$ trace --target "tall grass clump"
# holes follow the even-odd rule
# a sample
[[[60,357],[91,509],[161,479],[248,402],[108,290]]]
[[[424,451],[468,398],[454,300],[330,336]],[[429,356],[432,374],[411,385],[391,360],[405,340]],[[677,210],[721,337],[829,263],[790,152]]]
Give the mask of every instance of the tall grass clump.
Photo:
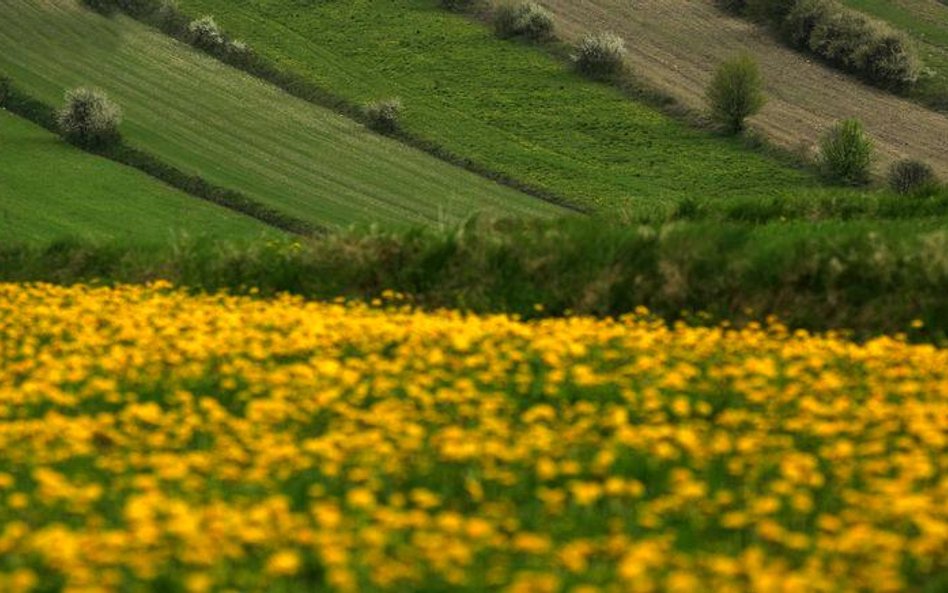
[[[889,170],[888,177],[889,187],[895,192],[901,195],[925,195],[933,193],[938,189],[938,180],[932,167],[926,163],[912,159],[903,159],[893,164]]]
[[[833,127],[821,138],[820,147],[819,164],[825,176],[832,181],[849,185],[865,185],[870,179],[870,168],[872,159],[873,147],[871,139],[867,136],[861,123],[855,119],[848,119],[839,122]]]
[[[496,9],[493,16],[493,25],[496,33],[500,38],[523,37],[534,40],[540,40],[552,37],[554,24],[551,14],[540,5],[535,2],[522,2],[518,4],[505,3]]]
[[[388,134],[393,133],[399,129],[401,114],[403,110],[403,104],[399,98],[390,98],[369,103],[364,106],[363,110],[369,127],[378,132]]]
[[[65,105],[57,112],[57,121],[60,132],[67,141],[85,148],[100,148],[117,143],[120,138],[118,127],[121,122],[121,109],[101,91],[88,88],[78,88],[66,92]]]
[[[621,69],[626,51],[624,40],[619,36],[609,31],[586,35],[577,45],[573,57],[573,61],[578,71],[588,76],[596,78],[604,78],[617,74]]]
[[[762,108],[766,101],[762,91],[762,81],[757,63],[750,55],[744,54],[724,62],[718,67],[706,93],[711,110],[712,119],[730,133],[736,134],[744,130],[746,118],[756,114]]]

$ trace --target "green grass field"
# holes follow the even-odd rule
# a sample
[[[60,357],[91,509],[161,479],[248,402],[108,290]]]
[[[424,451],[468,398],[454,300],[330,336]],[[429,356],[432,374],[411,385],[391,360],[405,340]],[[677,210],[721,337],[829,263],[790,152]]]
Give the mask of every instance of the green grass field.
[[[943,109],[948,111],[948,4],[934,0],[843,0],[846,5],[882,20],[911,36],[917,43],[926,68],[930,69],[929,75],[923,78],[913,93],[922,99],[932,103]]]
[[[301,3],[293,0],[183,0],[179,6],[191,15],[211,14],[234,36],[248,41],[259,53],[356,103],[388,96],[400,96],[407,107],[405,126],[412,132],[489,167],[582,204],[611,209],[631,210],[690,197],[718,201],[733,197],[771,197],[776,195],[844,193],[819,187],[813,176],[743,147],[740,140],[725,139],[689,127],[633,100],[609,85],[587,82],[542,48],[496,40],[488,28],[442,9],[435,0],[410,0]]]
[[[86,84],[102,88],[125,110],[122,132],[133,146],[139,147],[188,172],[198,174],[215,184],[236,190],[285,213],[313,223],[332,226],[356,223],[429,224],[455,221],[481,211],[504,215],[551,215],[561,210],[373,133],[350,120],[300,100],[222,64],[122,15],[110,20],[78,5],[76,0],[23,0],[0,7],[0,73],[7,73],[21,88],[48,103],[60,104],[65,89]]]
[[[245,240],[282,234],[257,221],[174,190],[137,171],[80,151],[40,127],[0,110],[0,242],[44,242],[66,238],[118,241],[136,244],[159,244],[184,236]]]

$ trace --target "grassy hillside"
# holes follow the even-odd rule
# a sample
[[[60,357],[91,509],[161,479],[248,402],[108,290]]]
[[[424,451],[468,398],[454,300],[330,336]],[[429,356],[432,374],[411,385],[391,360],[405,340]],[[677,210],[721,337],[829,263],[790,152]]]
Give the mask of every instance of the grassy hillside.
[[[104,89],[126,111],[122,131],[132,145],[143,148],[187,172],[199,174],[214,183],[241,191],[251,198],[312,223],[334,225],[357,223],[426,224],[458,220],[480,210],[502,215],[550,215],[559,209],[464,171],[375,134],[352,121],[292,97],[253,78],[236,71],[123,16],[108,19],[78,5],[76,0],[26,0],[0,5],[0,71],[9,74],[19,86],[48,103],[60,103],[65,89],[88,84]]]
[[[744,148],[740,142],[698,131],[635,102],[608,85],[589,83],[541,48],[497,41],[486,27],[440,9],[437,0],[408,0],[299,3],[293,0],[184,0],[178,4],[191,15],[212,14],[229,31],[275,62],[355,102],[396,95],[407,105],[405,124],[410,131],[504,173],[583,204],[612,209],[634,209],[646,204],[678,201],[687,196],[719,201],[724,198],[772,196],[816,190],[813,178]]]
[[[3,242],[44,242],[65,237],[129,242],[135,244],[164,243],[174,236],[210,237],[242,240],[280,233],[252,219],[178,192],[139,172],[78,150],[41,128],[0,110],[0,237]]]
[[[910,157],[927,161],[948,179],[948,117],[925,108],[911,101],[868,86],[782,44],[753,22],[730,16],[709,1],[666,2],[662,0],[644,0],[633,3],[623,0],[590,0],[580,3],[570,0],[541,0],[542,4],[554,12],[562,35],[572,40],[591,30],[612,29],[628,40],[628,61],[636,76],[692,109],[706,110],[704,91],[717,64],[741,52],[750,53],[759,62],[769,102],[751,123],[772,141],[786,149],[812,151],[821,133],[839,119],[855,117],[863,121],[874,140],[880,157],[877,169],[881,173],[893,160]]]
[[[948,4],[935,0],[843,0],[847,6],[864,12],[876,18],[883,20],[912,37],[919,46],[921,56],[929,71],[912,93],[922,99],[938,105],[942,109],[948,112]]]

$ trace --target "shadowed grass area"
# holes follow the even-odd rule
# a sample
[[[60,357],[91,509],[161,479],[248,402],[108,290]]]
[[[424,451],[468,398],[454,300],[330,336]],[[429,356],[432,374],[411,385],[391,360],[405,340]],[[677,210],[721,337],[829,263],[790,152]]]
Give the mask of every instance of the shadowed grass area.
[[[0,110],[0,161],[2,168],[0,179],[0,237],[4,242],[15,241],[42,243],[66,236],[127,242],[133,244],[167,243],[175,236],[186,235],[243,241],[265,237],[279,237],[282,233],[249,218],[178,192],[137,171],[75,149],[40,127]]]

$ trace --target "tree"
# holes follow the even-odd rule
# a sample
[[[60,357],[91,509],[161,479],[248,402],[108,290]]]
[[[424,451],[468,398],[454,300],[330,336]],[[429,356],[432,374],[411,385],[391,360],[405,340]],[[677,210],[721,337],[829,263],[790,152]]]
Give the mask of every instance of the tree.
[[[121,121],[121,109],[101,91],[87,88],[77,88],[67,92],[65,96],[65,105],[57,114],[57,121],[61,132],[65,139],[74,144],[87,148],[99,148],[115,142],[119,139],[118,127]]]
[[[753,58],[745,54],[726,61],[719,66],[707,90],[707,96],[713,120],[722,125],[729,133],[736,134],[744,130],[746,118],[757,113],[762,108],[766,101],[761,89],[762,83],[758,67]]]

